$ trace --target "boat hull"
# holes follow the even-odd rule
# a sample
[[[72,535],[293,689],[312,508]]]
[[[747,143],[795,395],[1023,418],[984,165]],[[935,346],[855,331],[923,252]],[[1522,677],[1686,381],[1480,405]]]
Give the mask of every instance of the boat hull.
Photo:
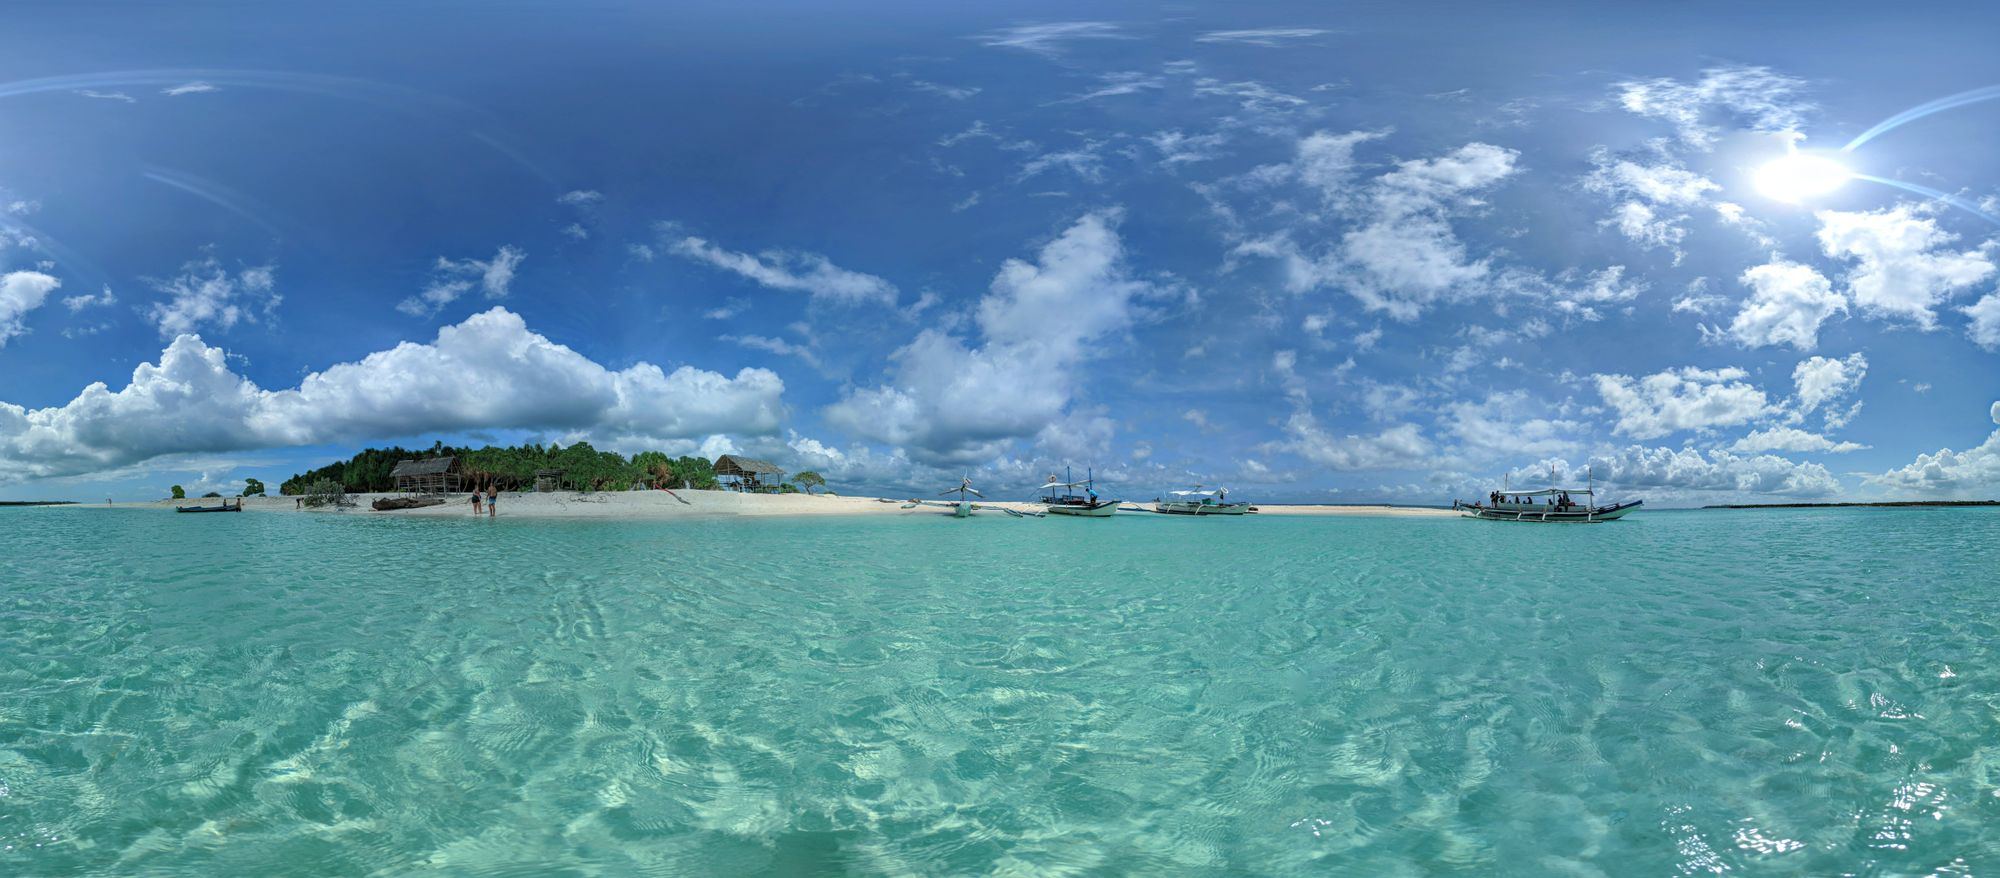
[[[1456,508],[1466,517],[1494,521],[1543,523],[1599,523],[1617,520],[1643,506],[1643,501],[1637,500],[1611,506],[1561,510],[1550,508],[1528,508],[1516,509],[1487,507],[1479,504],[1456,504]]]
[[[178,513],[199,513],[222,512],[238,512],[242,511],[241,505],[235,506],[224,505],[216,507],[176,507],[175,511]]]
[[[1249,511],[1248,503],[1219,504],[1179,503],[1168,502],[1155,504],[1154,512],[1165,514],[1205,516],[1232,515],[1242,515]]]
[[[1048,514],[1079,517],[1111,517],[1117,512],[1119,501],[1106,501],[1094,505],[1080,504],[1049,504],[1046,508]]]

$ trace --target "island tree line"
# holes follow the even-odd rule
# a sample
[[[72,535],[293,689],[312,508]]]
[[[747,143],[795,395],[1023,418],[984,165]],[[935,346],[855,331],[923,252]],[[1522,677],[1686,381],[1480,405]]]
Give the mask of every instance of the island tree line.
[[[293,476],[282,483],[279,492],[288,496],[309,494],[315,482],[335,481],[351,493],[377,493],[395,490],[391,472],[399,461],[442,456],[456,456],[467,487],[490,485],[501,491],[533,489],[537,470],[563,470],[565,487],[610,491],[628,490],[634,487],[710,490],[719,487],[711,461],[695,456],[670,457],[659,451],[642,451],[628,458],[614,452],[596,450],[589,443],[580,441],[565,447],[555,443],[543,446],[531,442],[517,447],[459,448],[437,443],[430,449],[418,451],[398,447],[365,449],[349,459]],[[794,478],[808,487],[825,483],[816,473],[804,472]],[[779,490],[788,492],[799,490],[787,482]]]

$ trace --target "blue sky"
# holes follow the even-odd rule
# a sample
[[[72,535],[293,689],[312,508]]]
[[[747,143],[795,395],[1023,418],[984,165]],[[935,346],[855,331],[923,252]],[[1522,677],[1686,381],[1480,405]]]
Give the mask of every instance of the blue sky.
[[[1841,151],[1856,135],[1910,107],[2000,83],[1992,7],[1686,4],[1621,12],[1582,5],[1022,4],[984,11],[923,4],[599,4],[378,6],[29,4],[13,10],[0,57],[0,497],[150,498],[175,483],[228,490],[249,476],[272,482],[374,443],[589,441],[603,448],[752,453],[825,473],[838,489],[895,493],[957,478],[1025,492],[1055,465],[1088,466],[1134,498],[1199,481],[1265,500],[1439,502],[1481,494],[1500,477],[1584,470],[1665,506],[1766,498],[1985,497],[2000,493],[2000,179],[1989,161],[2000,105],[1980,94]],[[1867,178],[1785,202],[1756,186],[1758,171],[1796,151],[1830,155]]]

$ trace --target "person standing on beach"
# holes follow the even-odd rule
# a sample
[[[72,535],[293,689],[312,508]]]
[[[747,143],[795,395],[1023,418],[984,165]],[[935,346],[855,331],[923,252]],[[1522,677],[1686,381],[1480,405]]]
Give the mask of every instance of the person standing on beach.
[[[471,493],[471,502],[473,510],[475,517],[481,513],[481,494],[479,489],[476,485],[474,489]]]
[[[497,513],[497,504],[498,494],[497,490],[493,485],[489,484],[486,494],[486,501],[487,511],[489,518],[495,517]]]

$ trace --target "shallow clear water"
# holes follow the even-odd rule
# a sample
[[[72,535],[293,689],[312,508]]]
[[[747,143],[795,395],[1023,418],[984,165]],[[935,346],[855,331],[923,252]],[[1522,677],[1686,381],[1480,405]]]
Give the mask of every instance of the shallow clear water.
[[[2000,867],[2000,518],[1990,510],[1647,512],[1615,524],[1566,528],[1442,520],[1124,517],[1103,521],[922,518],[615,523],[35,509],[0,514],[0,874],[294,875],[877,874],[1960,874]]]

